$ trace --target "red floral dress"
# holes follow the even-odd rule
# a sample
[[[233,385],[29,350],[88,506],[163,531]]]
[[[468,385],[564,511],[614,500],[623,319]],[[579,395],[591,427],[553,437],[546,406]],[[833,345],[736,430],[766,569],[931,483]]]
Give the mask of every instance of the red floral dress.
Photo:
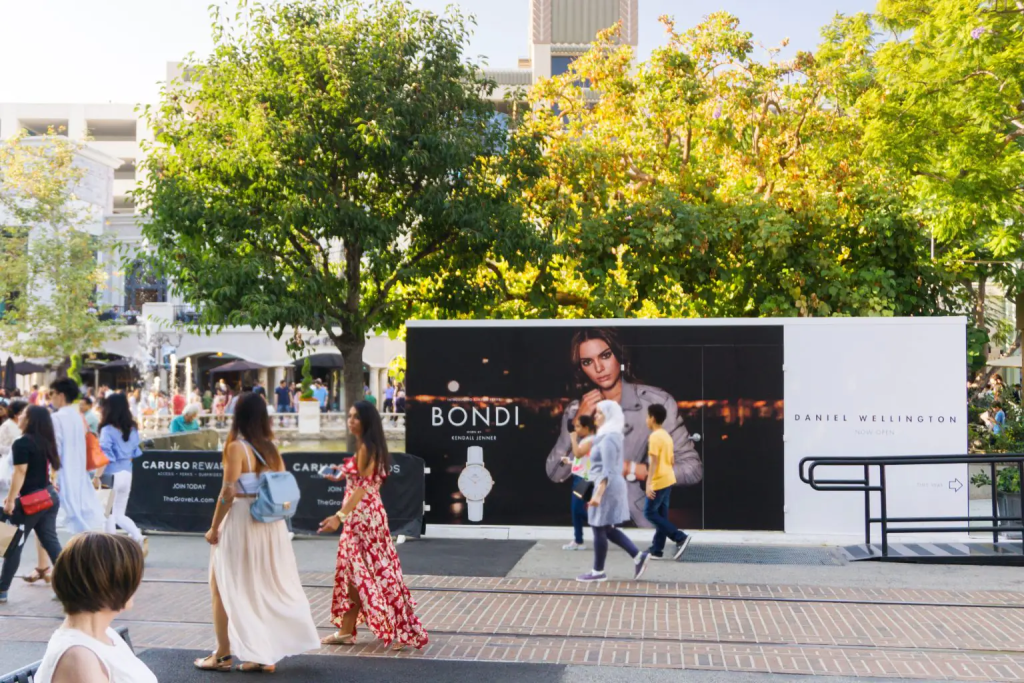
[[[421,648],[428,643],[428,635],[414,612],[415,603],[404,581],[399,559],[390,535],[388,518],[378,491],[386,476],[380,473],[367,478],[360,475],[354,457],[346,460],[343,468],[347,481],[344,500],[348,501],[354,490],[361,488],[367,492],[345,522],[340,538],[331,614],[334,626],[341,627],[344,614],[353,607],[347,593],[350,584],[356,588],[362,605],[356,623],[365,623],[378,639],[389,645],[396,643]]]

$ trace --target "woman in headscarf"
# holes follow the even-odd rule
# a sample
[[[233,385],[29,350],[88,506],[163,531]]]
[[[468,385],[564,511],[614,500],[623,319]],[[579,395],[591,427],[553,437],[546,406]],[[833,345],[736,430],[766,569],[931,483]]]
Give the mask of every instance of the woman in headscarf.
[[[586,583],[607,581],[604,567],[610,541],[625,550],[634,560],[634,580],[638,580],[646,570],[650,557],[649,553],[639,551],[632,541],[616,526],[630,520],[627,486],[623,472],[623,431],[625,422],[622,409],[616,401],[605,400],[598,403],[593,419],[598,430],[591,447],[591,462],[590,479],[595,485],[589,505],[588,519],[593,531],[594,543],[594,565],[592,571],[577,577],[578,581]]]

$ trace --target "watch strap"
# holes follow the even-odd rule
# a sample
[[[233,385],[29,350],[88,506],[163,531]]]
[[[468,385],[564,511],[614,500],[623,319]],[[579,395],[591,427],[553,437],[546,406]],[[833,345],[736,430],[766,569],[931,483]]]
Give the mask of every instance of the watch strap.
[[[482,447],[476,446],[470,446],[467,450],[467,465],[483,465],[484,463]]]
[[[483,501],[471,501],[467,501],[468,505],[468,519],[472,522],[480,522],[483,518]]]

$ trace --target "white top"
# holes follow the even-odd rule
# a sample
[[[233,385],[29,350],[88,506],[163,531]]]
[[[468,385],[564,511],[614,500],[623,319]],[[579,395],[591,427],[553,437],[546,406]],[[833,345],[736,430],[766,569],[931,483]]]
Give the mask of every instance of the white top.
[[[94,653],[108,673],[110,683],[157,683],[157,677],[142,661],[138,659],[124,640],[110,627],[105,633],[113,645],[108,645],[95,639],[81,631],[62,626],[55,631],[51,637],[39,669],[34,679],[34,683],[51,683],[53,675],[60,660],[68,649],[75,647],[83,647]]]
[[[16,419],[8,419],[0,427],[0,456],[10,455],[13,442],[21,436],[21,431]]]

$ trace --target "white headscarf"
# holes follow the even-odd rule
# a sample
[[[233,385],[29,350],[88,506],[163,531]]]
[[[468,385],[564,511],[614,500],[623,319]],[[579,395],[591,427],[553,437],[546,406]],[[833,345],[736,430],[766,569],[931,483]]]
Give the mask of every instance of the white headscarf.
[[[624,430],[624,417],[623,412],[620,406],[617,402],[609,400],[605,400],[598,403],[597,408],[605,418],[604,422],[598,429],[597,435],[603,435],[613,433],[617,433],[622,434]]]

